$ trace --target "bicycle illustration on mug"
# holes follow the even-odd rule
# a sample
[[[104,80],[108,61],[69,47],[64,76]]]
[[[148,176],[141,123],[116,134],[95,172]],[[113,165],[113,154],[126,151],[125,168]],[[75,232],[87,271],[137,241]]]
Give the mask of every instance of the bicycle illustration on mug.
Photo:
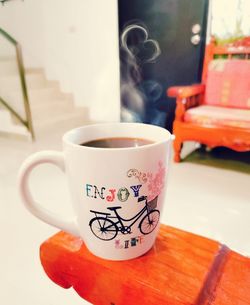
[[[156,209],[158,196],[157,196],[152,200],[148,202],[147,200],[147,196],[142,196],[138,198],[138,202],[145,201],[145,206],[133,217],[129,219],[126,219],[120,216],[117,209],[121,209],[121,206],[110,207],[106,208],[112,212],[113,212],[113,216],[109,213],[102,212],[90,210],[90,212],[94,213],[95,217],[90,220],[89,225],[92,232],[96,237],[100,239],[105,241],[109,241],[115,238],[119,232],[123,234],[132,234],[131,227],[137,222],[139,222],[138,227],[142,234],[146,235],[152,232],[156,227],[159,221],[160,215],[160,211]]]

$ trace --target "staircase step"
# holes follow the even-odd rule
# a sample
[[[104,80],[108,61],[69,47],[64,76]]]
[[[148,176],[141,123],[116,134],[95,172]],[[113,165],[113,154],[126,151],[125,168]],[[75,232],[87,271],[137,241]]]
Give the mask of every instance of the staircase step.
[[[44,125],[48,125],[53,124],[57,122],[64,121],[66,121],[75,117],[77,118],[81,117],[85,118],[86,114],[85,108],[81,107],[82,108],[77,107],[79,108],[74,108],[74,110],[70,112],[64,113],[59,113],[53,116],[48,115],[46,118],[41,117],[36,119],[33,124],[37,127],[43,127]]]
[[[18,74],[18,67],[16,59],[11,57],[0,57],[0,76],[13,75]]]
[[[85,124],[88,120],[88,114],[85,108],[81,107],[82,108],[75,108],[72,112],[65,114],[58,114],[53,116],[49,116],[46,118],[36,119],[33,123],[35,130],[36,133],[41,133],[41,132],[50,130],[51,128],[55,128],[61,126],[69,126],[68,130],[69,129]]]
[[[29,90],[28,94],[29,94],[30,103],[36,104],[40,104],[40,103],[44,104],[47,103],[51,103],[51,100],[60,100],[64,101],[65,100],[69,100],[73,101],[73,95],[71,94],[62,93],[58,88],[50,87],[52,88],[47,88],[35,89]]]
[[[54,98],[62,96],[62,94],[59,90],[59,87],[57,83],[57,86],[52,87],[48,87],[33,89],[29,89],[28,92],[29,98],[33,103],[33,101],[36,102],[42,100],[51,99],[49,98]]]
[[[52,87],[53,88],[36,89],[28,91],[29,98],[29,102],[33,119],[41,117],[45,117],[49,114],[66,113],[73,110],[74,108],[73,98],[72,94],[62,94],[59,90]],[[23,97],[21,91],[15,91],[8,94],[9,95],[2,96],[7,103],[20,115],[24,118],[26,117]]]
[[[88,124],[90,124],[88,117],[88,112],[86,108],[80,107],[73,109],[75,110],[67,113],[62,113],[54,115],[51,115],[46,118],[42,118],[36,119],[33,123],[36,138],[46,137],[47,133],[51,133],[56,134],[59,132],[60,136],[65,132],[70,129]],[[24,136],[24,138],[31,139],[31,136],[26,127],[24,126],[18,121],[6,110],[0,108],[0,134],[2,133],[7,135],[11,134],[19,136]]]
[[[19,74],[18,63],[16,57],[1,57],[0,55],[0,75],[6,76],[7,75],[14,75],[18,76]],[[25,71],[25,75],[32,74],[39,74],[44,75],[44,70],[41,68],[26,68]]]
[[[86,109],[82,108],[74,108],[72,112],[62,113],[50,114],[46,117],[43,115],[38,118],[33,118],[33,124],[35,131],[35,135],[40,135],[53,130],[56,129],[64,130],[65,131],[72,128],[84,125],[89,122],[87,113]],[[29,136],[29,132],[28,132],[26,127],[22,125],[19,121],[6,110],[2,108],[0,110],[0,132],[12,133],[22,135]]]
[[[0,132],[11,133],[23,135],[27,135],[29,134],[26,127],[21,124],[13,124],[13,121],[10,113],[6,110],[2,108],[0,110]]]
[[[88,113],[85,108],[79,107],[78,108],[74,107],[73,98],[73,94],[65,94],[60,91],[59,83],[56,81],[48,81],[42,69],[38,68],[25,69],[26,74],[25,76],[32,117],[32,119],[36,137],[43,134],[45,137],[48,131],[53,133],[56,131],[60,132],[89,123],[88,117]],[[0,95],[16,112],[20,114],[22,118],[26,118],[24,107],[23,93],[22,92],[20,79],[17,68],[15,59],[8,58],[6,59],[0,58]],[[29,133],[25,127],[12,115],[7,110],[0,108],[0,131],[9,132],[22,135],[29,135]]]
[[[38,119],[45,119],[49,116],[59,115],[60,114],[64,114],[64,115],[70,112],[74,111],[74,105],[72,100],[63,100],[58,99],[60,100],[50,100],[50,103],[38,103],[40,104],[31,103],[31,109],[32,117],[34,122]]]
[[[44,75],[44,70],[41,68],[25,68],[25,72],[27,76],[27,74],[31,74],[38,73]]]
[[[31,105],[32,103],[36,104],[50,102],[51,99],[63,99],[71,97],[70,93],[66,95],[60,92],[58,84],[56,85],[58,86],[40,88],[34,89],[28,89],[28,95]],[[12,90],[10,91],[5,93],[2,97],[6,99],[6,101],[15,101],[17,105],[18,104],[23,104],[23,98],[22,91],[18,90]]]
[[[37,89],[46,87],[50,87],[57,86],[58,82],[56,81],[47,81],[43,74],[37,73],[27,74],[25,78],[26,78],[26,82],[28,90],[29,89]],[[8,92],[11,90],[21,90],[21,83],[19,75],[0,75],[0,80],[1,92]]]

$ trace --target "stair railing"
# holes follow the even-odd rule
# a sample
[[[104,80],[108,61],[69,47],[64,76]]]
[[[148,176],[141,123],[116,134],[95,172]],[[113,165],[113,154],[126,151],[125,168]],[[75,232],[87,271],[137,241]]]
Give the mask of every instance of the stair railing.
[[[26,118],[24,119],[14,110],[12,106],[9,105],[7,101],[0,96],[0,102],[5,108],[9,110],[14,117],[23,125],[27,128],[31,135],[33,141],[35,137],[33,126],[31,113],[29,100],[25,76],[25,71],[23,63],[22,51],[20,43],[18,42],[6,32],[1,28],[0,29],[0,35],[1,35],[11,43],[15,48],[16,57],[19,76],[21,85],[23,101],[24,103],[24,107]]]

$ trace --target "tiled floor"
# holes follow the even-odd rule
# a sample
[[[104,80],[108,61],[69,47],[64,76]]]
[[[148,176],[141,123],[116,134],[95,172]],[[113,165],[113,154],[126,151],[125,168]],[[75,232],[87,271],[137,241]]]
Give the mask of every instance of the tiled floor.
[[[0,235],[1,239],[0,280],[0,303],[4,305],[52,305],[87,304],[71,289],[67,291],[53,284],[45,275],[39,261],[39,245],[57,230],[43,223],[29,214],[22,205],[18,196],[16,182],[17,172],[21,163],[30,153],[43,149],[61,149],[60,139],[62,131],[54,131],[40,139],[34,144],[25,141],[0,137],[1,156],[0,177]],[[244,254],[250,255],[250,182],[249,175],[186,163],[172,164],[170,171],[166,201],[162,222],[187,230],[213,238],[222,242]],[[72,213],[69,203],[69,196],[64,175],[57,169],[48,165],[37,168],[33,173],[32,186],[36,199],[53,207],[55,211],[61,211],[62,215]]]

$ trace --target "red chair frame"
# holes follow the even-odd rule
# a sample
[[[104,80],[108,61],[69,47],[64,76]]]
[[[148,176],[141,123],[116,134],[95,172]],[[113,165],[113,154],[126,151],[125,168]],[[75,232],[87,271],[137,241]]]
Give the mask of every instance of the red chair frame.
[[[180,162],[181,158],[180,155],[182,146],[184,141],[196,141],[206,145],[212,148],[218,146],[225,146],[237,151],[246,151],[250,150],[250,130],[236,127],[229,127],[211,126],[209,127],[195,123],[185,122],[184,119],[185,112],[187,109],[201,105],[204,101],[204,95],[206,87],[206,81],[209,62],[217,55],[221,56],[222,55],[228,59],[232,59],[236,55],[240,55],[246,59],[250,59],[250,36],[236,43],[224,46],[217,46],[214,39],[212,38],[210,43],[207,45],[205,55],[202,76],[202,84],[197,84],[189,86],[168,87],[167,96],[176,98],[176,104],[175,119],[173,125],[173,132],[175,136],[174,147],[174,158],[175,162]]]

